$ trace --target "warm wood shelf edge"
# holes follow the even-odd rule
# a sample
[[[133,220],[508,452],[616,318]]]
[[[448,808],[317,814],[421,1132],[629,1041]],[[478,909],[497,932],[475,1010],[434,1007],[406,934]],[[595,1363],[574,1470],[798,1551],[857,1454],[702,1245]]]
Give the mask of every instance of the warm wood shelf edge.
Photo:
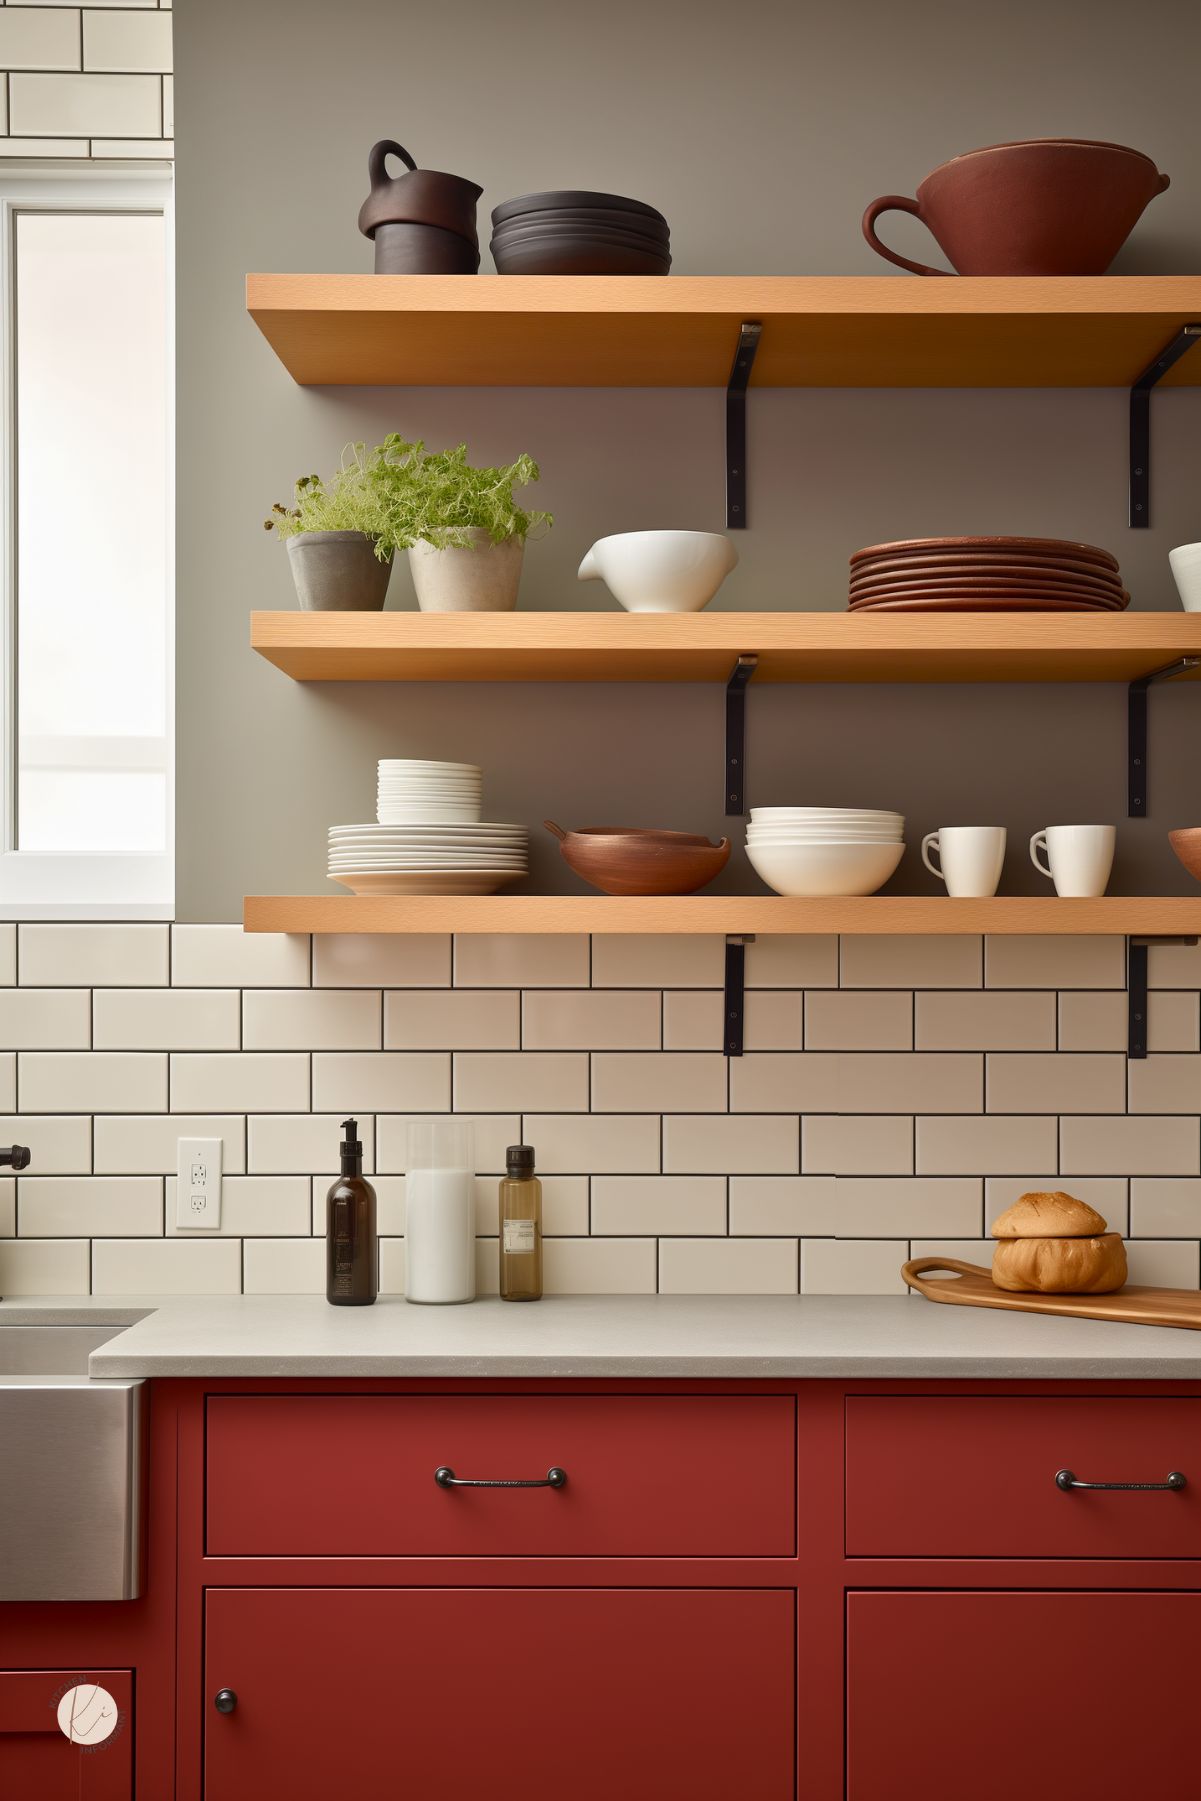
[[[251,614],[251,645],[263,657],[296,680],[725,680],[738,654],[753,651],[761,659],[756,681],[1122,681],[1150,672],[1184,655],[1201,655],[1201,614],[1135,612],[1103,617],[1035,614],[886,615],[870,618],[839,612],[705,613],[694,615],[629,615],[624,613],[536,612],[483,615],[426,614],[404,611],[373,613],[305,613],[297,610]]]
[[[770,896],[700,896],[617,899],[600,895],[538,896],[392,897],[316,896],[250,896],[244,902],[244,929],[250,932],[337,933],[579,933],[928,935],[932,934],[1201,936],[1201,897],[1107,897],[1079,900],[1044,897],[1000,897],[989,900],[957,900],[946,897],[890,896],[800,901]]]

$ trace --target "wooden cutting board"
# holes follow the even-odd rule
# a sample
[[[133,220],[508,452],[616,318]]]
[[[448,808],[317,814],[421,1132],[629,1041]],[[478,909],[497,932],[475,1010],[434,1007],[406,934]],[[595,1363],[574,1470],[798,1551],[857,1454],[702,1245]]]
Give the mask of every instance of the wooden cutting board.
[[[906,1261],[901,1272],[906,1283],[930,1300],[944,1303],[1080,1317],[1136,1324],[1201,1329],[1201,1291],[1130,1285],[1110,1294],[1080,1295],[1009,1292],[996,1287],[987,1268],[958,1260],[933,1256]],[[957,1280],[925,1280],[932,1271],[954,1271]]]

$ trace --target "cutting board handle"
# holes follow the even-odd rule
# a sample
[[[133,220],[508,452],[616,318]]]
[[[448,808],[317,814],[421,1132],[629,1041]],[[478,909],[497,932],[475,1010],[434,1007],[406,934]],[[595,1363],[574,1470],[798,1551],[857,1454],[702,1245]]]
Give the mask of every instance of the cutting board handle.
[[[926,1295],[933,1284],[922,1280],[922,1276],[932,1271],[945,1271],[964,1276],[982,1276],[991,1279],[990,1272],[984,1267],[948,1257],[930,1256],[907,1261],[903,1266],[901,1274],[906,1284]],[[944,1289],[949,1285],[939,1282],[938,1286]]]

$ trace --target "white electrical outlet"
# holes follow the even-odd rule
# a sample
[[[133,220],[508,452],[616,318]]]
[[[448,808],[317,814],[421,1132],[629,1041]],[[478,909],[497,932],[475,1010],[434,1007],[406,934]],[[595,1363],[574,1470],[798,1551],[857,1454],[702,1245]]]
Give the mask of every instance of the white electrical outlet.
[[[176,1226],[181,1229],[216,1229],[220,1227],[222,1150],[222,1139],[180,1138],[177,1142]]]

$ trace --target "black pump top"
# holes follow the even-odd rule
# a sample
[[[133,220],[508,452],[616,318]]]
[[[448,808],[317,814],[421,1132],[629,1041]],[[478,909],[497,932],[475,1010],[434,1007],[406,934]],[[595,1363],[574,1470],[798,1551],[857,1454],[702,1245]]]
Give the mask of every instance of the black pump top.
[[[352,1118],[341,1122],[344,1133],[344,1140],[340,1148],[341,1158],[341,1175],[360,1175],[363,1147],[357,1136],[357,1121]]]
[[[519,1177],[532,1175],[535,1165],[535,1152],[533,1147],[528,1145],[510,1145],[506,1151],[506,1167],[509,1174]]]

